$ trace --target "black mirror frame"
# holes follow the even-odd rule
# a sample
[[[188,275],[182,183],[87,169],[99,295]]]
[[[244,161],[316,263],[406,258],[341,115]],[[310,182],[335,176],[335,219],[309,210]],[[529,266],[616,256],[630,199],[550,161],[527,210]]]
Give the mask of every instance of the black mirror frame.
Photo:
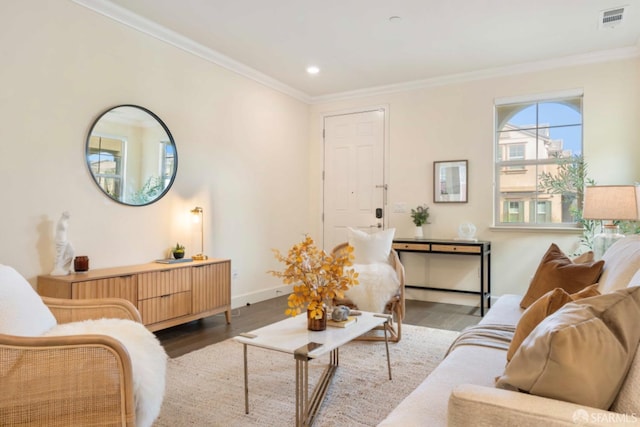
[[[163,198],[168,193],[174,182],[177,174],[179,157],[175,141],[170,131],[164,122],[155,113],[144,107],[133,104],[121,104],[109,108],[102,112],[98,116],[93,122],[89,130],[85,143],[85,161],[87,165],[88,171],[91,176],[93,181],[102,193],[107,196],[110,200],[126,206],[138,207],[147,206],[156,202]],[[108,194],[100,184],[92,171],[89,161],[88,153],[91,136],[96,125],[103,116],[115,109],[122,107],[128,107],[140,109],[148,114],[158,122],[166,133],[170,141],[174,148],[175,153],[173,173],[167,186],[158,196],[146,203],[137,204],[127,203],[115,198]]]

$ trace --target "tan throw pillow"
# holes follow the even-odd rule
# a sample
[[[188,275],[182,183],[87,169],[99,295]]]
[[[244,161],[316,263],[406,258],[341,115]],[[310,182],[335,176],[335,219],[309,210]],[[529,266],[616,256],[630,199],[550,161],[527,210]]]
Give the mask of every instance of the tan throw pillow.
[[[510,361],[512,357],[520,346],[522,342],[538,324],[548,316],[554,313],[567,303],[584,298],[600,295],[597,289],[598,284],[594,284],[577,293],[571,295],[561,288],[557,288],[547,293],[537,300],[527,308],[518,322],[514,335],[507,353],[507,361]]]
[[[616,397],[634,357],[640,338],[640,287],[633,287],[567,304],[555,313],[545,319],[529,334],[511,360],[496,385],[503,388],[514,388],[531,394],[607,410]]]
[[[592,284],[596,283],[602,271],[604,264],[602,260],[594,262],[580,263],[575,263],[570,259],[560,250],[556,244],[552,244],[543,257],[525,295],[520,304],[521,308],[527,308],[539,298],[546,293],[556,288],[562,288],[570,294],[575,293]]]
[[[573,263],[580,264],[593,262],[594,260],[594,252],[592,251],[588,251],[572,259]]]

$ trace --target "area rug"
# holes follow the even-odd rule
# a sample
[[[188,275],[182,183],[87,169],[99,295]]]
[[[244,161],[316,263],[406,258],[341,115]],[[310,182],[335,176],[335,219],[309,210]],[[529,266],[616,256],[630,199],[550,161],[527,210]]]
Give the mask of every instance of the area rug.
[[[232,340],[227,340],[168,361],[166,392],[160,415],[153,426],[179,427],[184,426],[279,426],[295,424],[295,362],[291,355],[248,346],[249,386],[249,414],[244,413],[243,346]],[[442,359],[458,332],[407,325],[403,325],[401,342],[389,344],[393,379],[389,381],[384,342],[356,341],[341,347],[339,365],[313,426],[375,426],[388,415],[399,402],[420,384]],[[328,361],[328,356],[309,362],[309,381],[313,386]]]

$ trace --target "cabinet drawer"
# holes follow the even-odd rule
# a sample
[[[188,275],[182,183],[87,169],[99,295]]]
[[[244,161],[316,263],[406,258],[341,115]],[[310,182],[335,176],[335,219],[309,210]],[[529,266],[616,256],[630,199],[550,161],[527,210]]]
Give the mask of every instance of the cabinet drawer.
[[[144,273],[138,274],[138,300],[142,300],[176,293],[189,291],[191,288],[191,279],[190,268],[178,268]]]
[[[129,300],[135,305],[137,301],[137,290],[136,286],[137,280],[137,275],[126,275],[121,276],[78,282],[72,284],[72,293],[71,297],[75,299],[110,298],[121,298]]]
[[[423,251],[427,252],[431,250],[430,244],[422,243],[393,243],[391,248],[398,250],[408,250]]]
[[[138,308],[142,318],[143,324],[147,325],[182,316],[187,315],[191,313],[191,292],[180,292],[163,296],[145,299],[138,302]]]
[[[477,246],[469,246],[447,245],[440,245],[432,244],[432,251],[444,252],[475,253],[481,253],[481,248]]]

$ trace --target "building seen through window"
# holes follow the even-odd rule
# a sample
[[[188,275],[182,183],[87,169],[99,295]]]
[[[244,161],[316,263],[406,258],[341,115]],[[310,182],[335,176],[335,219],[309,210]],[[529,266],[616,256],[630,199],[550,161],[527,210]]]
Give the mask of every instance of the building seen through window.
[[[575,171],[582,171],[582,95],[566,98],[496,105],[496,151],[495,170],[496,186],[495,225],[530,226],[558,226],[575,224],[582,206],[583,189],[576,185],[581,179],[576,180]]]

